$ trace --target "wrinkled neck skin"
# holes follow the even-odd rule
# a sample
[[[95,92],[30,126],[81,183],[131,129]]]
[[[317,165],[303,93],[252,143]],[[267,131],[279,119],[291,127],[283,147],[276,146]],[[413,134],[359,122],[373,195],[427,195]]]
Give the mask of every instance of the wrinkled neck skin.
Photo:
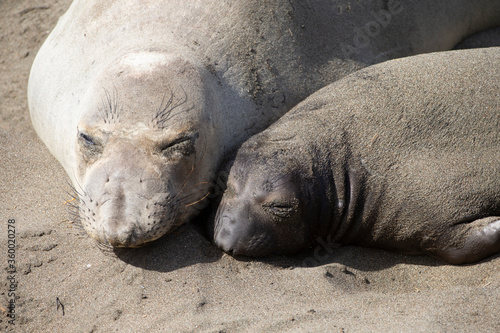
[[[369,227],[366,223],[365,215],[368,213],[364,198],[366,197],[365,175],[358,169],[354,168],[346,163],[336,161],[330,165],[331,168],[328,173],[321,173],[315,180],[316,183],[315,192],[324,192],[319,196],[326,199],[321,200],[317,222],[315,226],[315,233],[314,242],[318,243],[319,241],[330,244],[348,244],[353,239],[359,238],[361,232],[365,231]]]
[[[369,175],[359,162],[359,158],[353,156],[350,150],[349,142],[341,136],[340,143],[327,147],[319,145],[314,146],[311,142],[300,150],[304,155],[307,150],[308,157],[302,160],[301,171],[298,173],[304,177],[299,181],[307,184],[303,199],[307,204],[306,226],[309,228],[310,246],[318,243],[331,245],[336,244],[363,244],[365,238],[369,234],[376,217],[377,202],[380,198],[380,193],[369,188]]]

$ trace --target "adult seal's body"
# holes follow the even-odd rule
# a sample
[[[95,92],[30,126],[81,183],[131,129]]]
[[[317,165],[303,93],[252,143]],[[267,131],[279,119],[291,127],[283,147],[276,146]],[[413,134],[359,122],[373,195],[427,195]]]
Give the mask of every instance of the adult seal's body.
[[[425,253],[454,264],[473,262],[500,251],[500,90],[500,48],[491,48],[428,54],[390,61],[355,73],[315,93],[285,115],[268,129],[254,136],[242,145],[231,167],[227,187],[217,212],[214,236],[217,246],[236,255],[258,256],[279,253],[292,253],[309,248],[317,241],[378,247],[413,254]]]
[[[433,1],[367,1],[349,5],[351,1],[247,1],[184,0],[180,1],[98,0],[77,0],[70,7],[42,47],[33,64],[28,89],[29,104],[33,124],[39,136],[65,169],[79,194],[80,218],[87,232],[100,242],[118,247],[139,246],[160,237],[198,212],[210,190],[214,175],[222,156],[251,135],[263,129],[294,105],[317,89],[361,67],[387,59],[436,50],[450,49],[464,37],[477,31],[500,24],[500,4],[497,0],[461,1],[440,5]]]

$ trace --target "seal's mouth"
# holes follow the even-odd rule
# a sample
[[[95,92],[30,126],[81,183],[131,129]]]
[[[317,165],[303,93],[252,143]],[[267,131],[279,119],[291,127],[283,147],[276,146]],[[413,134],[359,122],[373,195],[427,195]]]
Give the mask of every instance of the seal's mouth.
[[[113,237],[108,234],[105,234],[106,239],[106,244],[109,244],[111,247],[116,248],[137,248],[145,246],[147,242],[138,241],[138,238],[135,230],[130,230],[130,231],[122,235],[122,237],[118,236]]]
[[[103,243],[96,241],[100,248],[101,247],[106,248],[113,249],[122,248],[120,249],[129,248],[136,248],[134,249],[142,248],[146,247],[155,242],[157,239],[154,240],[135,244],[133,243],[114,244],[114,245],[110,243]]]
[[[143,219],[133,221],[121,220],[107,220],[101,221],[101,232],[96,239],[101,243],[112,248],[140,248],[145,247],[167,234],[173,231],[179,223],[175,223],[180,215],[178,211],[174,212],[163,207],[163,205],[159,205],[158,209],[154,212],[149,211]],[[170,211],[172,216],[166,216],[165,211]]]
[[[269,255],[272,251],[274,241],[272,236],[264,230],[256,233],[252,232],[246,233],[241,233],[237,230],[231,230],[228,228],[223,226],[218,234],[214,238],[216,245],[225,252],[233,256],[261,257]]]
[[[136,193],[128,194],[124,192],[120,195],[102,195],[100,200],[87,198],[81,199],[78,213],[81,223],[87,234],[98,242],[104,248],[142,248],[172,232],[195,214],[199,205],[189,205],[194,199],[196,203],[203,201],[197,198],[199,194],[188,193],[184,196],[176,196],[166,193],[158,193],[147,198]]]

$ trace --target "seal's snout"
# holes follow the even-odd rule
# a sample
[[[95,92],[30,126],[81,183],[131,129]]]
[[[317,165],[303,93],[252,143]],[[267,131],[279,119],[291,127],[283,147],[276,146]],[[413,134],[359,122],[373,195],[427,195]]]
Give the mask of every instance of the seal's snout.
[[[222,251],[233,253],[234,255],[235,250],[237,251],[238,238],[237,233],[235,229],[236,222],[234,219],[224,216],[217,221],[217,229],[214,236],[214,240],[217,246],[224,250]]]
[[[138,240],[139,237],[137,237],[140,233],[137,227],[132,226],[122,223],[116,222],[114,223],[108,223],[103,232],[106,243],[114,247],[139,247]]]
[[[125,147],[118,161],[104,158],[94,164],[85,181],[84,190],[81,194],[80,216],[84,227],[88,234],[100,243],[114,247],[141,247],[159,238],[173,226],[164,222],[169,219],[175,219],[175,211],[166,206],[171,202],[171,195],[161,178],[158,168],[151,166],[151,156],[135,153],[139,156],[127,158]]]
[[[130,242],[132,235],[129,233],[125,233],[121,234],[105,234],[105,237],[107,241],[107,243],[113,247],[129,247]]]
[[[256,257],[268,255],[272,247],[273,239],[269,231],[264,228],[257,223],[246,219],[224,216],[217,221],[217,229],[214,236],[214,240],[217,246],[226,252],[236,256],[247,256]]]

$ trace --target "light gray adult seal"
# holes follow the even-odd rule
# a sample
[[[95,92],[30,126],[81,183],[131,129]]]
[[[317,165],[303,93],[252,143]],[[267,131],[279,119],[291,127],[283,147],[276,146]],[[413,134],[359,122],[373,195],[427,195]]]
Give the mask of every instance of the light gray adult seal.
[[[332,244],[350,244],[388,249],[410,254],[427,254],[454,264],[470,263],[484,258],[500,251],[500,80],[500,47],[428,54],[390,61],[355,73],[315,93],[285,115],[268,129],[252,137],[242,145],[230,169],[227,187],[217,212],[214,235],[215,243],[224,250],[236,255],[257,256],[296,252],[310,248],[320,240]]]
[[[79,216],[86,231],[99,242],[117,247],[135,247],[157,239],[199,212],[207,200],[221,157],[252,135],[263,129],[306,96],[329,83],[371,63],[428,51],[450,49],[464,37],[477,31],[500,24],[500,2],[491,0],[469,1],[461,0],[448,4],[431,1],[335,1],[328,0],[226,1],[204,0],[147,1],[131,0],[76,0],[60,20],[37,55],[31,71],[28,90],[29,105],[34,128],[42,140],[65,169],[78,193]]]

